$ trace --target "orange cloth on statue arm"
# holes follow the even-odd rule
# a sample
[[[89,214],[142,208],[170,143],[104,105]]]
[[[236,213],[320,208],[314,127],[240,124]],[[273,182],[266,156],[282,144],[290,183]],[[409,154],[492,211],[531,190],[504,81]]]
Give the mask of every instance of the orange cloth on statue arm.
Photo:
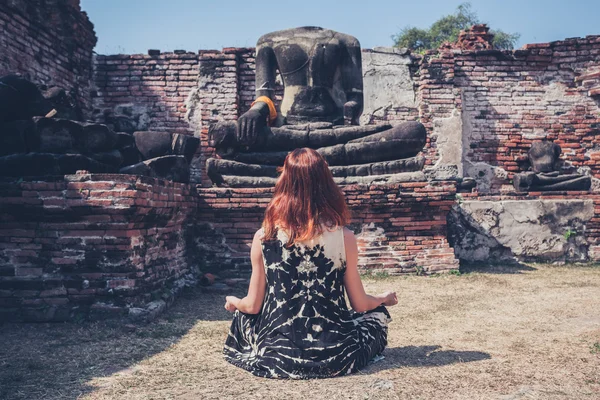
[[[253,106],[257,102],[263,102],[267,104],[269,109],[269,119],[268,117],[269,126],[276,120],[277,116],[277,112],[275,106],[273,102],[269,97],[265,96],[260,96],[250,105]]]

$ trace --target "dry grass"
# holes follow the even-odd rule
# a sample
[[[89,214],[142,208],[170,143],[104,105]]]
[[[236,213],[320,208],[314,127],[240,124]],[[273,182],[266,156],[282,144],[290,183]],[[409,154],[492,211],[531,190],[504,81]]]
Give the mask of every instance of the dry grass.
[[[280,381],[257,378],[222,361],[221,349],[229,324],[229,316],[222,308],[223,296],[190,292],[154,324],[128,329],[116,323],[74,324],[14,324],[0,326],[0,399],[281,399],[600,399],[600,268],[536,266],[532,268],[513,268],[440,277],[378,277],[365,279],[367,288],[372,291],[397,290],[401,304],[391,309],[394,320],[390,327],[389,344],[384,360],[353,376],[323,380],[301,381]]]

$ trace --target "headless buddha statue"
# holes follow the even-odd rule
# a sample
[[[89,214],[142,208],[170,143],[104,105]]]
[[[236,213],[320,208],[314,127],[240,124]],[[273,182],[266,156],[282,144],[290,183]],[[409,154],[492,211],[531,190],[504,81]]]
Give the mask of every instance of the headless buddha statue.
[[[561,174],[560,169],[560,155],[562,151],[559,145],[549,141],[542,141],[533,143],[528,153],[528,158],[532,171],[516,174],[513,179],[513,183],[516,190],[521,191],[553,191],[576,190],[589,190],[591,186],[591,177],[579,174]]]
[[[207,174],[216,185],[235,187],[273,186],[277,176],[277,167],[282,165],[288,152],[300,147],[314,148],[326,159],[338,183],[362,183],[375,179],[385,181],[422,180],[423,157],[416,157],[426,143],[426,129],[419,122],[405,122],[393,127],[388,124],[357,126],[363,107],[363,88],[360,45],[357,39],[348,35],[316,27],[304,27],[265,34],[259,39],[256,49],[256,100],[248,111],[235,122],[229,120],[209,126],[209,146],[214,147],[219,158],[207,159]],[[281,77],[285,88],[279,111],[274,104],[277,71]]]

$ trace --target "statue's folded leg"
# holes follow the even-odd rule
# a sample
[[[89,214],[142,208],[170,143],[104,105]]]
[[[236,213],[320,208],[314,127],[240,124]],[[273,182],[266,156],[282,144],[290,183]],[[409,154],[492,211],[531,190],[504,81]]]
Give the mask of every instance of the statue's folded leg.
[[[330,168],[334,177],[370,176],[386,175],[407,172],[422,171],[425,161],[425,157],[419,156],[405,159],[370,163],[357,165],[341,166],[334,166]]]
[[[532,190],[554,191],[577,190],[589,190],[591,186],[591,176],[574,175],[568,180],[563,180],[559,182],[554,183],[541,186],[533,186]]]
[[[381,124],[365,126],[343,126],[324,129],[312,129],[309,125],[300,130],[288,126],[276,128],[265,127],[258,136],[256,143],[248,148],[251,153],[269,150],[276,152],[289,151],[304,147],[317,148],[347,143],[352,140],[361,139],[371,135],[393,129],[390,124]],[[235,121],[223,121],[209,126],[209,146],[219,149],[239,147],[236,136],[237,126]]]
[[[340,185],[365,184],[371,184],[374,182],[382,183],[391,182],[389,183],[423,181],[425,178],[424,174],[420,171],[409,172],[398,174],[394,174],[371,176],[360,176],[334,177],[334,182]],[[249,187],[273,187],[277,180],[277,178],[267,177],[255,177],[243,176],[223,175],[222,177],[223,185],[233,188],[240,187],[248,188]]]
[[[347,143],[318,149],[319,153],[325,158],[330,165],[350,165],[393,160],[397,160],[416,156],[423,148],[426,142],[426,131],[423,125],[417,122],[406,122],[385,131],[373,134],[364,138],[352,140]]]
[[[545,185],[556,184],[564,182],[571,181],[584,177],[580,174],[566,174],[553,176],[546,174],[540,173],[536,174],[536,178],[533,185],[537,185],[541,184]]]
[[[392,126],[388,124],[377,124],[379,125],[356,126],[336,126],[330,129],[325,129],[309,130],[308,135],[308,142],[307,147],[313,148],[313,149],[340,144],[344,144],[352,140],[364,138],[377,133],[386,131],[392,128]]]
[[[317,150],[325,159],[330,166],[337,166],[362,164],[403,159],[416,156],[423,148],[422,141],[418,140],[386,140],[386,141],[359,143],[351,143],[321,148]]]
[[[553,191],[576,190],[589,190],[591,186],[591,177],[577,174],[554,175],[531,172],[523,172],[525,173],[515,174],[513,178],[513,182],[516,189],[520,191]]]
[[[229,160],[211,158],[206,161],[206,168],[207,174],[213,183],[220,185],[228,184],[224,179],[224,175],[229,176],[250,177],[248,178],[261,177],[267,177],[276,178],[278,174],[276,166],[252,164],[247,164]]]
[[[290,151],[277,151],[275,152],[252,152],[244,153],[240,152],[230,157],[231,160],[236,161],[241,163],[254,164],[258,164],[276,166],[282,166],[286,158]]]
[[[233,187],[237,187],[237,185],[259,187],[264,185],[268,186],[273,185],[278,175],[277,167],[269,165],[252,164],[248,164],[230,160],[216,159],[212,158],[207,160],[207,173],[211,180],[218,185],[223,185]],[[368,176],[376,176],[396,174],[406,172],[413,172],[422,170],[425,160],[423,156],[405,159],[371,163],[359,165],[341,166],[335,166],[330,168],[334,177],[341,179],[357,176],[367,177]]]

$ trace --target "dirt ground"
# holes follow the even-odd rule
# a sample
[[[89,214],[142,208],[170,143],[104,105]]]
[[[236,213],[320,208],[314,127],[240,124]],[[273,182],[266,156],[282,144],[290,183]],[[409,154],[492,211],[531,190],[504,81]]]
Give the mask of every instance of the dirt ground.
[[[223,308],[223,295],[202,293],[198,290],[190,291],[158,320],[148,325],[124,326],[115,322],[54,324],[7,324],[0,326],[0,399],[7,399],[325,399],[600,399],[600,267],[563,267],[535,265],[479,270],[463,274],[432,277],[365,277],[366,288],[373,292],[396,290],[400,304],[390,309],[393,319],[389,333],[389,346],[384,353],[385,359],[352,376],[322,380],[301,381],[271,380],[256,377],[225,362],[220,355],[231,317]]]

